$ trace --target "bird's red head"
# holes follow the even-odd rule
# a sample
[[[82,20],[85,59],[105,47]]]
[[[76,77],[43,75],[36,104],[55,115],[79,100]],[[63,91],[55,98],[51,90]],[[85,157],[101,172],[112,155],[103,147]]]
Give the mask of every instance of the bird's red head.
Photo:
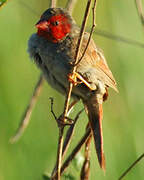
[[[50,8],[44,12],[39,21],[36,25],[37,29],[38,29],[37,33],[40,37],[41,36],[54,43],[57,43],[64,39],[69,34],[71,30],[72,22],[71,18],[65,11],[60,8]]]

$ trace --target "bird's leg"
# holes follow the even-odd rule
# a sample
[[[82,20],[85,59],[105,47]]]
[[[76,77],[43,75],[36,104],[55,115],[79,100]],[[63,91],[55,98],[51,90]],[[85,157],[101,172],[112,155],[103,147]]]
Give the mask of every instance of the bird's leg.
[[[68,75],[68,80],[73,83],[74,87],[75,86],[78,84],[84,83],[90,90],[95,90],[96,88],[84,79],[79,73],[75,72],[73,73]],[[79,80],[81,81],[78,81]]]

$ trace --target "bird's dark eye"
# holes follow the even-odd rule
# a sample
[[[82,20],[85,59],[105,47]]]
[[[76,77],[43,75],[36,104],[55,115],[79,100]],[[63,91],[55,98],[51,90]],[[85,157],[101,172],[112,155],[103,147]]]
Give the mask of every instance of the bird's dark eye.
[[[58,24],[59,26],[59,21],[55,21],[54,23],[53,21],[53,25],[57,26]]]

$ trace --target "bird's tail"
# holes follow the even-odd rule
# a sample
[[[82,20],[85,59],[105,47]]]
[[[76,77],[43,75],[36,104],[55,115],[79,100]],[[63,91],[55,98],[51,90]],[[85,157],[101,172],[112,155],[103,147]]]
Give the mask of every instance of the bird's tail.
[[[83,103],[84,103],[87,114],[88,114],[89,122],[92,132],[94,139],[96,151],[98,159],[100,166],[104,171],[105,169],[105,159],[103,149],[103,141],[102,124],[102,120],[103,114],[102,103],[99,103],[98,98],[96,94],[93,94],[89,99],[85,101],[84,99]]]

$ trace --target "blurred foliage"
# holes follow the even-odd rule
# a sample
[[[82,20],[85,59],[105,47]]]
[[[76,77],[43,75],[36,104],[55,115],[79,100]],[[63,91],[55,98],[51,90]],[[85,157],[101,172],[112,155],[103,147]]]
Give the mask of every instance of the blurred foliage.
[[[43,176],[43,180],[50,180],[50,175],[44,174]]]
[[[7,1],[8,0],[0,0],[0,7],[2,7]]]
[[[76,180],[76,178],[71,174],[64,174],[62,178],[64,180]]]
[[[82,153],[80,152],[78,152],[78,153],[75,157],[72,162],[74,167],[77,171],[80,171],[83,165],[84,161],[84,157]]]
[[[50,112],[49,96],[53,96],[55,99],[54,109],[58,116],[62,111],[64,100],[62,96],[45,83],[41,95],[33,112],[30,124],[25,133],[18,143],[11,145],[8,140],[13,134],[18,126],[22,114],[28,102],[40,72],[29,59],[27,52],[27,42],[30,35],[36,31],[34,25],[38,20],[40,15],[45,9],[49,7],[49,0],[40,1],[36,0],[22,1],[24,0],[18,0],[14,1],[10,1],[5,7],[0,10],[0,19],[1,25],[0,32],[1,36],[0,45],[0,58],[1,62],[0,69],[0,180],[43,180],[42,176],[44,172],[51,172],[56,160],[56,154],[58,130],[54,119]],[[99,167],[94,147],[92,144],[91,171],[91,180],[99,179],[102,180],[116,180],[121,174],[144,150],[143,134],[144,124],[143,116],[144,110],[144,49],[113,40],[107,39],[101,36],[93,35],[94,39],[98,46],[102,48],[104,52],[109,65],[118,83],[119,95],[112,90],[109,90],[109,97],[108,101],[104,103],[104,117],[103,122],[104,146],[106,161],[106,171],[105,175]],[[99,0],[97,8],[97,28],[119,35],[139,41],[144,43],[144,32],[139,18],[136,11],[135,2],[130,0],[123,0],[119,1],[113,0]],[[78,142],[84,131],[87,123],[87,118],[84,112],[79,119],[70,150]],[[144,171],[143,160],[127,175],[125,179],[130,180],[138,179],[143,180]],[[86,5],[86,0],[78,0],[73,15],[79,26],[83,17],[83,13]],[[74,167],[71,166],[67,171],[79,179],[79,172],[74,171]],[[80,102],[74,110],[71,116],[74,117],[77,111],[83,107]],[[58,6],[64,7],[67,0],[59,0]],[[92,22],[90,15],[88,26],[88,30]]]

